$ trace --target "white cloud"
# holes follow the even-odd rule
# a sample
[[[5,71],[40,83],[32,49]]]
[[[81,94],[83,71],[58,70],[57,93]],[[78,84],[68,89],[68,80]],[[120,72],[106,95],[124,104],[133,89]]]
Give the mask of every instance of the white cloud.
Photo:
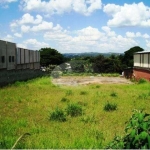
[[[17,37],[21,38],[23,36],[19,33],[15,33],[14,35]]]
[[[150,40],[146,40],[146,45],[148,48],[149,50],[150,48]]]
[[[113,36],[111,37],[116,36],[116,33],[113,31],[111,31],[111,28],[107,26],[103,26],[102,28],[103,32],[104,30],[108,36]]]
[[[135,38],[135,36],[136,38],[135,33],[131,32],[126,32],[126,36],[129,38]]]
[[[30,26],[22,25],[21,28],[21,32],[26,33],[30,31]]]
[[[41,23],[43,19],[42,16],[38,15],[37,14],[35,18],[28,13],[27,13],[25,14],[24,14],[20,20],[16,20],[11,23],[10,25],[11,29],[13,29],[17,27],[18,26],[26,24],[37,24]]]
[[[108,14],[113,16],[120,11],[121,11],[121,7],[119,5],[113,4],[108,4],[104,6],[103,11]]]
[[[35,32],[33,33],[38,32],[44,31],[57,30],[55,31],[59,30],[62,30],[63,29],[58,23],[55,27],[52,22],[48,22],[43,20],[42,16],[38,15],[36,15],[36,17],[33,16],[28,13],[27,13],[25,14],[21,17],[21,19],[13,21],[10,25],[11,31],[14,32],[19,32],[24,33]]]
[[[150,38],[150,34],[149,36],[147,33],[143,35],[143,38],[147,39]]]
[[[146,6],[145,6],[143,2],[141,2],[137,4],[136,3],[130,4],[124,4],[124,6],[121,6],[113,4],[109,4],[105,5],[103,11],[112,17],[107,23],[108,26],[114,26],[118,27],[123,26],[141,26],[150,27],[150,7]]]
[[[53,24],[54,23],[50,22],[43,21],[42,23],[36,26],[33,26],[31,29],[31,31],[37,32],[47,30],[51,30],[53,28]]]
[[[13,36],[9,34],[7,35],[4,37],[3,36],[3,40],[12,42],[14,38],[13,37]]]
[[[79,37],[81,38],[79,39],[82,39],[86,41],[95,41],[100,39],[100,36],[101,38],[104,34],[99,31],[98,29],[94,28],[93,28],[90,26],[85,28],[81,30],[80,30],[77,32]]]
[[[23,15],[21,20],[18,21],[18,24],[37,24],[41,23],[43,18],[41,17],[43,16],[37,15],[36,16],[35,20],[33,16],[32,16],[28,13],[27,13]]]
[[[41,48],[46,47],[50,47],[49,44],[48,44],[44,42],[39,42],[35,39],[29,39],[25,41],[21,44],[18,44],[18,47],[21,47],[35,50],[39,50]]]
[[[25,11],[32,11],[45,12],[43,13],[51,15],[54,14],[63,14],[65,12],[75,11],[76,12],[85,15],[89,15],[95,11],[102,8],[102,4],[101,0],[62,0],[51,0],[47,1],[35,0],[23,0],[21,3],[21,8]]]
[[[45,33],[44,38],[47,40],[53,41],[57,41],[57,47],[56,49],[60,50],[62,52],[79,52],[83,51],[85,52],[89,52],[93,51],[93,52],[97,51],[102,52],[117,52],[122,51],[122,52],[134,46],[138,45],[138,43],[133,39],[126,37],[120,36],[122,35],[117,35],[117,34],[108,27],[103,27],[104,32],[100,32],[97,28],[94,28],[90,26],[88,27],[87,27],[77,31],[75,31],[73,32],[77,34],[74,36],[69,32],[65,32],[62,30],[55,32],[49,32]],[[115,33],[113,36],[111,36],[107,33],[112,33],[110,32]]]
[[[140,32],[135,32],[137,33],[131,32],[126,32],[126,36],[129,38],[138,38],[138,37],[147,39],[150,38],[150,36],[146,33],[142,35]]]
[[[60,42],[65,42],[70,43],[68,42],[72,40],[72,37],[67,33],[65,32],[67,31],[59,30],[53,30],[49,32],[47,32],[44,34],[44,38],[47,40],[52,40]]]

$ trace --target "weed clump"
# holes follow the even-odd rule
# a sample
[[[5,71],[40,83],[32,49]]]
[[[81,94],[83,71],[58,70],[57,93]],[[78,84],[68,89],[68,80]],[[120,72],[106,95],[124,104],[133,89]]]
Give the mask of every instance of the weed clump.
[[[110,96],[115,97],[117,97],[117,93],[116,92],[112,92],[110,95]]]
[[[64,97],[61,99],[61,102],[69,102],[70,100]]]
[[[113,111],[117,109],[117,104],[113,104],[109,102],[108,101],[106,105],[105,103],[104,110],[107,111]]]
[[[100,88],[100,85],[96,85],[95,88]]]
[[[83,113],[83,107],[82,109],[81,105],[77,104],[69,104],[67,108],[66,109],[67,115],[70,115],[72,117],[81,116]]]
[[[73,94],[72,90],[67,90],[66,92],[66,96],[72,95]]]
[[[53,111],[50,115],[50,120],[55,121],[63,122],[67,120],[66,117],[66,116],[64,112],[64,111],[58,108],[56,108],[55,111]]]
[[[143,93],[139,95],[138,98],[144,100],[146,100],[148,97],[148,95],[144,93]]]
[[[86,95],[89,94],[85,91],[82,91],[81,90],[80,95]]]
[[[149,82],[145,79],[141,78],[138,82],[138,84],[141,84]]]

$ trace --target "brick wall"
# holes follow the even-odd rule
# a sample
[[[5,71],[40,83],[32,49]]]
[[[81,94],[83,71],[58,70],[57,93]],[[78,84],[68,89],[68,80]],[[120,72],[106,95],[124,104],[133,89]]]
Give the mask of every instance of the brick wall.
[[[138,79],[142,78],[146,79],[150,81],[150,70],[148,70],[140,68],[134,68],[133,71],[135,78],[135,79],[140,80]]]

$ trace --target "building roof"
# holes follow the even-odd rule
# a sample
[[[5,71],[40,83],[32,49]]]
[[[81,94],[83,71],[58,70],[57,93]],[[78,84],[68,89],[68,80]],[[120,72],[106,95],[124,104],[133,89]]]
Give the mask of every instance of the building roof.
[[[150,53],[150,49],[149,51],[143,51],[137,52],[134,54],[139,54],[146,53]]]

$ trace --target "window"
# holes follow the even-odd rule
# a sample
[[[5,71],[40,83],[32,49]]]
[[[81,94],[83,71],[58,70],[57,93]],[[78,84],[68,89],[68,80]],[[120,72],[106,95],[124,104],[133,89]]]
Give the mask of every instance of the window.
[[[4,63],[5,61],[5,56],[1,56],[1,62]]]
[[[12,62],[14,62],[14,56],[12,56]]]
[[[9,56],[9,62],[11,62],[11,56]]]

